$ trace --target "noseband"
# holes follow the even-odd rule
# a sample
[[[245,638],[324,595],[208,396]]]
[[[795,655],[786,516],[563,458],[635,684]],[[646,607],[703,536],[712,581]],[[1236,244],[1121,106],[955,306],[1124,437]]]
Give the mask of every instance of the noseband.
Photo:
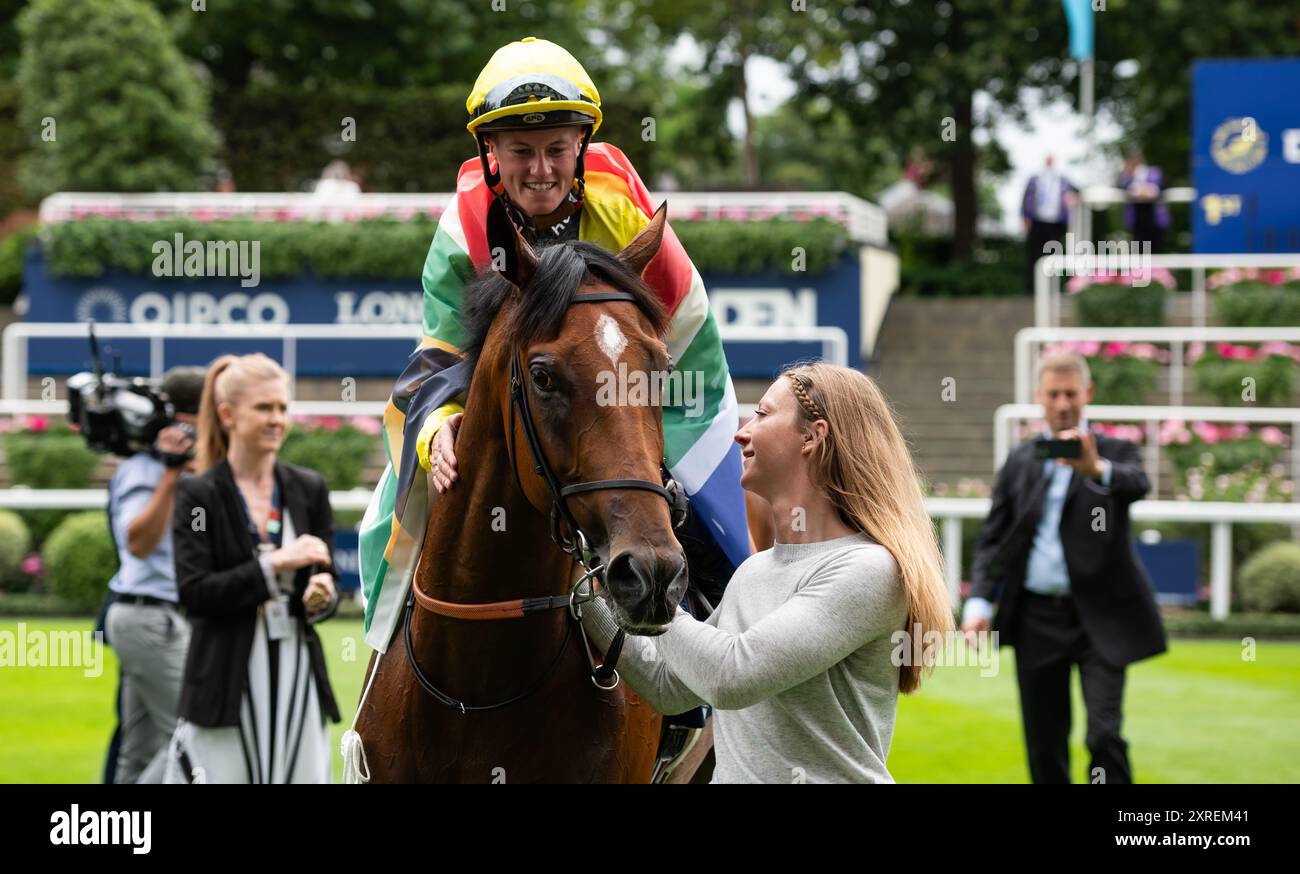
[[[518,489],[525,494],[519,475],[514,444],[516,410],[535,464],[533,468],[546,484],[552,499],[550,522],[552,540],[564,553],[573,557],[585,571],[566,595],[525,598],[478,604],[459,604],[435,599],[420,591],[412,578],[404,625],[405,645],[416,681],[438,702],[462,712],[495,710],[523,700],[541,688],[560,663],[576,625],[580,632],[592,682],[599,688],[612,691],[620,681],[615,667],[626,636],[621,627],[612,641],[603,664],[597,666],[592,659],[587,636],[581,622],[581,605],[596,597],[589,580],[604,582],[604,569],[567,503],[570,496],[602,490],[639,489],[656,493],[668,502],[674,528],[680,527],[686,517],[686,492],[671,478],[664,485],[640,479],[615,479],[563,484],[547,460],[529,406],[518,349],[511,355],[510,412],[506,446]],[[525,692],[491,705],[471,705],[445,694],[428,679],[416,662],[411,629],[411,615],[415,604],[435,614],[466,620],[491,620],[520,618],[540,612],[569,607],[569,619],[561,647],[541,678]],[[638,302],[635,296],[626,292],[609,291],[573,295],[569,305],[613,301]]]

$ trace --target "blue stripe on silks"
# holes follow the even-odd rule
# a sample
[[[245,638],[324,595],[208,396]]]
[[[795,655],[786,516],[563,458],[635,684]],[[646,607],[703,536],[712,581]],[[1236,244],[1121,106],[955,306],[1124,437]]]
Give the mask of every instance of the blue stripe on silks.
[[[707,527],[716,544],[720,547],[734,566],[738,566],[750,555],[747,519],[745,512],[746,502],[739,482],[742,468],[740,446],[734,443],[699,491],[689,496],[696,513],[709,522]]]
[[[403,429],[403,441],[400,461],[395,512],[398,519],[403,518],[408,493],[417,471],[423,472],[419,465],[416,452],[419,432],[428,414],[462,394],[468,390],[471,373],[468,363],[458,359],[456,363],[426,378],[408,402]]]
[[[398,409],[409,416],[407,405],[427,378],[459,363],[463,360],[458,355],[436,347],[421,347],[412,352],[404,369],[396,381],[391,394],[391,400]]]

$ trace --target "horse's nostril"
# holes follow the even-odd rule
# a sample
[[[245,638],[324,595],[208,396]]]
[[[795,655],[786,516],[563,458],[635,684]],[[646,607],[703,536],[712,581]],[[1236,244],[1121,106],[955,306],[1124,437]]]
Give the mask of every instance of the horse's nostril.
[[[645,601],[650,592],[650,583],[639,563],[631,553],[625,552],[615,557],[611,562],[606,574],[606,582],[613,596],[629,610]]]

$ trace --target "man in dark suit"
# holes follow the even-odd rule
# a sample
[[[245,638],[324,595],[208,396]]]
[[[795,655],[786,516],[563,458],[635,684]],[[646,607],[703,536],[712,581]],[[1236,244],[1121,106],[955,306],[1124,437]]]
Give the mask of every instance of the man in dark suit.
[[[1091,782],[1132,783],[1126,743],[1121,736],[1122,702],[1126,665],[1166,651],[1166,640],[1150,581],[1134,554],[1128,508],[1151,488],[1135,443],[1090,433],[1083,411],[1095,392],[1085,359],[1072,353],[1046,357],[1040,364],[1037,396],[1051,431],[1013,449],[998,475],[990,512],[983,525],[972,568],[971,595],[963,610],[963,632],[996,631],[999,640],[1014,647],[1030,775],[1035,783],[1070,782],[1068,743],[1071,724],[1070,666],[1078,664],[1087,714],[1086,744],[1091,754]],[[1042,457],[1052,440],[1077,442],[1076,457]],[[996,619],[990,622],[995,602],[998,606]]]

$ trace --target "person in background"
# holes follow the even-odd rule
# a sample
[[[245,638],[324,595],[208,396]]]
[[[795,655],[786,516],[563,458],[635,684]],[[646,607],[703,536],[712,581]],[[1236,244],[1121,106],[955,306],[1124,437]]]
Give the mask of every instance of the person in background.
[[[197,474],[180,482],[173,519],[178,594],[192,621],[193,633],[188,653],[167,782],[248,783],[329,783],[332,775],[327,718],[336,722],[341,718],[329,682],[324,654],[313,624],[332,616],[339,603],[333,569],[333,520],[326,481],[318,473],[276,460],[287,429],[288,379],[282,368],[266,355],[224,356],[211,365],[200,404]]]
[[[1025,292],[1032,295],[1034,288],[1034,265],[1045,253],[1045,246],[1052,241],[1061,242],[1065,236],[1069,219],[1069,210],[1077,204],[1077,188],[1055,168],[1053,155],[1048,153],[1043,168],[1028,180],[1022,203],[1022,218],[1026,244]]]
[[[1170,223],[1170,216],[1167,205],[1159,198],[1164,186],[1162,168],[1145,164],[1141,151],[1133,150],[1125,159],[1118,186],[1126,191],[1128,201],[1124,210],[1124,223],[1134,242],[1149,242],[1152,255],[1164,252],[1166,231]]]
[[[1086,360],[1074,353],[1061,353],[1040,362],[1037,395],[1049,427],[1040,437],[1023,442],[1010,453],[997,478],[990,510],[981,530],[972,566],[971,595],[964,607],[962,629],[969,635],[994,630],[1002,642],[1013,645],[1030,773],[1034,783],[1070,783],[1071,667],[1078,664],[1087,717],[1086,745],[1091,755],[1091,782],[1130,783],[1133,779],[1125,741],[1120,734],[1126,665],[1164,652],[1167,646],[1151,583],[1133,548],[1128,508],[1151,488],[1136,443],[1092,433],[1083,412],[1095,393]],[[1049,457],[1062,448],[1072,450],[1066,456]],[[996,620],[991,622],[995,602],[998,606]]]
[[[118,783],[157,783],[162,781],[168,742],[174,730],[184,662],[190,636],[190,626],[179,610],[170,524],[176,487],[192,456],[193,433],[172,425],[159,432],[155,446],[121,461],[109,485],[109,516],[121,567],[108,584],[113,599],[104,618],[105,631],[121,666],[119,697],[120,738],[111,782]],[[177,424],[195,425],[205,374],[204,368],[186,367],[167,371],[159,391],[174,405]]]

